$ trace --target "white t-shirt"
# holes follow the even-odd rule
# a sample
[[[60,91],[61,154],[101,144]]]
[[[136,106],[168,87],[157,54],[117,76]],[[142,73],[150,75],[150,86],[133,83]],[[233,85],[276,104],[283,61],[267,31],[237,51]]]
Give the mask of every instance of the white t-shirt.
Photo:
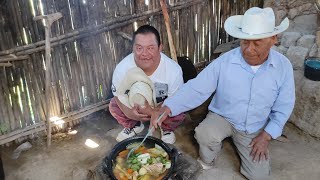
[[[156,97],[157,103],[163,102],[166,98],[172,96],[179,88],[183,83],[182,69],[177,63],[165,55],[166,54],[161,53],[161,58],[159,66],[156,70],[152,75],[148,76],[154,84],[156,93]],[[127,71],[132,68],[137,66],[135,62],[133,53],[131,53],[122,60],[116,67],[113,73],[112,82],[112,91],[114,96],[117,96],[117,90]]]
[[[261,65],[257,65],[255,66],[251,66],[251,67],[255,74],[257,72]]]

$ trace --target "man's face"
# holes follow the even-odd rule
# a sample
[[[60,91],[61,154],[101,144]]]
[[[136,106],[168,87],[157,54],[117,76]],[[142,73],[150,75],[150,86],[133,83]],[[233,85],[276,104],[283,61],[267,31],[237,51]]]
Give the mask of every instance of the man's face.
[[[241,40],[240,43],[242,54],[247,63],[251,65],[259,65],[263,63],[267,60],[270,49],[277,41],[277,37],[276,36],[272,36],[272,37],[262,39],[254,40]]]
[[[135,38],[135,41],[133,46],[133,50],[135,61],[137,66],[144,70],[147,75],[151,75],[157,68],[160,62],[160,58],[161,58],[160,52],[162,51],[162,45],[158,46],[157,41],[155,35],[151,33],[146,33],[148,34],[137,34]]]

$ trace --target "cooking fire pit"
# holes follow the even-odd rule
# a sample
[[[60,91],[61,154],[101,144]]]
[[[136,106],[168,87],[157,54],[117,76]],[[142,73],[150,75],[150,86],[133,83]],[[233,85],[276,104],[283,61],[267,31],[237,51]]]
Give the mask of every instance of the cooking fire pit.
[[[202,169],[200,164],[196,161],[196,159],[186,154],[179,152],[176,148],[171,145],[170,145],[163,143],[165,147],[161,146],[163,148],[168,152],[171,152],[167,154],[173,154],[169,156],[175,160],[174,166],[172,163],[172,171],[168,172],[166,179],[174,180],[189,179],[196,179],[196,178],[201,170]],[[94,171],[94,179],[97,180],[112,180],[116,178],[109,173],[112,172],[112,164],[110,167],[110,163],[113,158],[121,151],[121,149],[127,147],[122,144],[126,144],[133,139],[142,141],[141,136],[137,136],[121,142],[115,145],[113,149],[111,151],[102,161],[102,163],[97,166]],[[148,137],[149,141],[149,143],[155,143],[155,141],[164,143],[161,140],[153,137]]]

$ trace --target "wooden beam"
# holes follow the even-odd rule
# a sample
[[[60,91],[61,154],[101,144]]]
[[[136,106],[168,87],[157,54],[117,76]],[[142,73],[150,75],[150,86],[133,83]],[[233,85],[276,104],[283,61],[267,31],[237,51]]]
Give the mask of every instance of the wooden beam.
[[[45,125],[42,126],[31,130],[25,131],[23,131],[18,134],[14,136],[12,136],[8,138],[4,139],[0,141],[0,145],[2,145],[15,140],[21,137],[27,136],[38,132],[42,131],[46,129]]]
[[[122,32],[118,32],[116,33],[125,39],[128,39],[126,40],[132,41],[132,36],[129,35],[129,34]]]
[[[0,63],[0,67],[11,67],[12,65],[12,64],[8,62],[9,63]]]
[[[45,125],[45,123],[44,122],[40,122],[35,124],[34,124],[24,128],[25,129],[21,129],[13,131],[7,134],[1,135],[0,138],[0,142],[1,142],[5,139],[7,139],[15,136],[15,137],[20,134],[28,131],[33,131],[31,130],[36,129],[42,127],[46,126]],[[44,130],[46,128],[42,129]],[[14,138],[13,140],[15,140]]]
[[[2,57],[0,55],[0,62],[4,62],[15,61],[29,59],[29,56],[28,55],[24,55],[24,56],[9,57],[8,56]]]
[[[165,0],[160,0],[160,4],[161,6],[164,19],[167,33],[168,37],[169,44],[171,56],[171,58],[177,62],[177,58],[176,51],[173,41],[172,36],[170,22],[170,20],[167,7],[166,2]]]
[[[78,115],[71,116],[62,120],[66,123],[82,118],[91,114],[100,110],[102,110],[107,108],[109,104],[104,104],[106,105],[99,106],[83,112],[76,114]]]
[[[68,113],[62,115],[61,114],[59,118],[63,119],[66,118],[73,116],[86,111],[91,110],[100,106],[107,105],[109,104],[110,100],[104,100],[104,101],[96,103],[97,104],[90,105],[83,108],[79,110]]]
[[[213,53],[213,54],[217,54],[224,53],[233,49],[240,46],[240,40],[236,40],[234,41],[233,41],[221,44],[216,47]]]

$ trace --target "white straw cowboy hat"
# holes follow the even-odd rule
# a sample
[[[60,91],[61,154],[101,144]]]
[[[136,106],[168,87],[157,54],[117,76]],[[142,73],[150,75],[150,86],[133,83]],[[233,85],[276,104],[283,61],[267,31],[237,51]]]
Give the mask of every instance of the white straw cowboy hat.
[[[145,106],[145,101],[147,101],[150,106],[153,107],[155,106],[155,95],[153,82],[150,79],[144,72],[143,70],[137,67],[136,67],[127,71],[127,72],[124,78],[120,84],[118,89],[117,96],[120,102],[126,106],[131,109],[136,104],[141,106]]]
[[[275,17],[274,13],[272,9],[268,7],[263,9],[256,7],[254,7],[247,10],[244,15],[240,15],[232,16],[227,19],[224,24],[224,28],[228,34],[234,37],[241,39],[251,40],[260,39],[271,37],[284,31],[289,27],[289,21],[287,17],[281,22],[279,26],[275,27]]]

